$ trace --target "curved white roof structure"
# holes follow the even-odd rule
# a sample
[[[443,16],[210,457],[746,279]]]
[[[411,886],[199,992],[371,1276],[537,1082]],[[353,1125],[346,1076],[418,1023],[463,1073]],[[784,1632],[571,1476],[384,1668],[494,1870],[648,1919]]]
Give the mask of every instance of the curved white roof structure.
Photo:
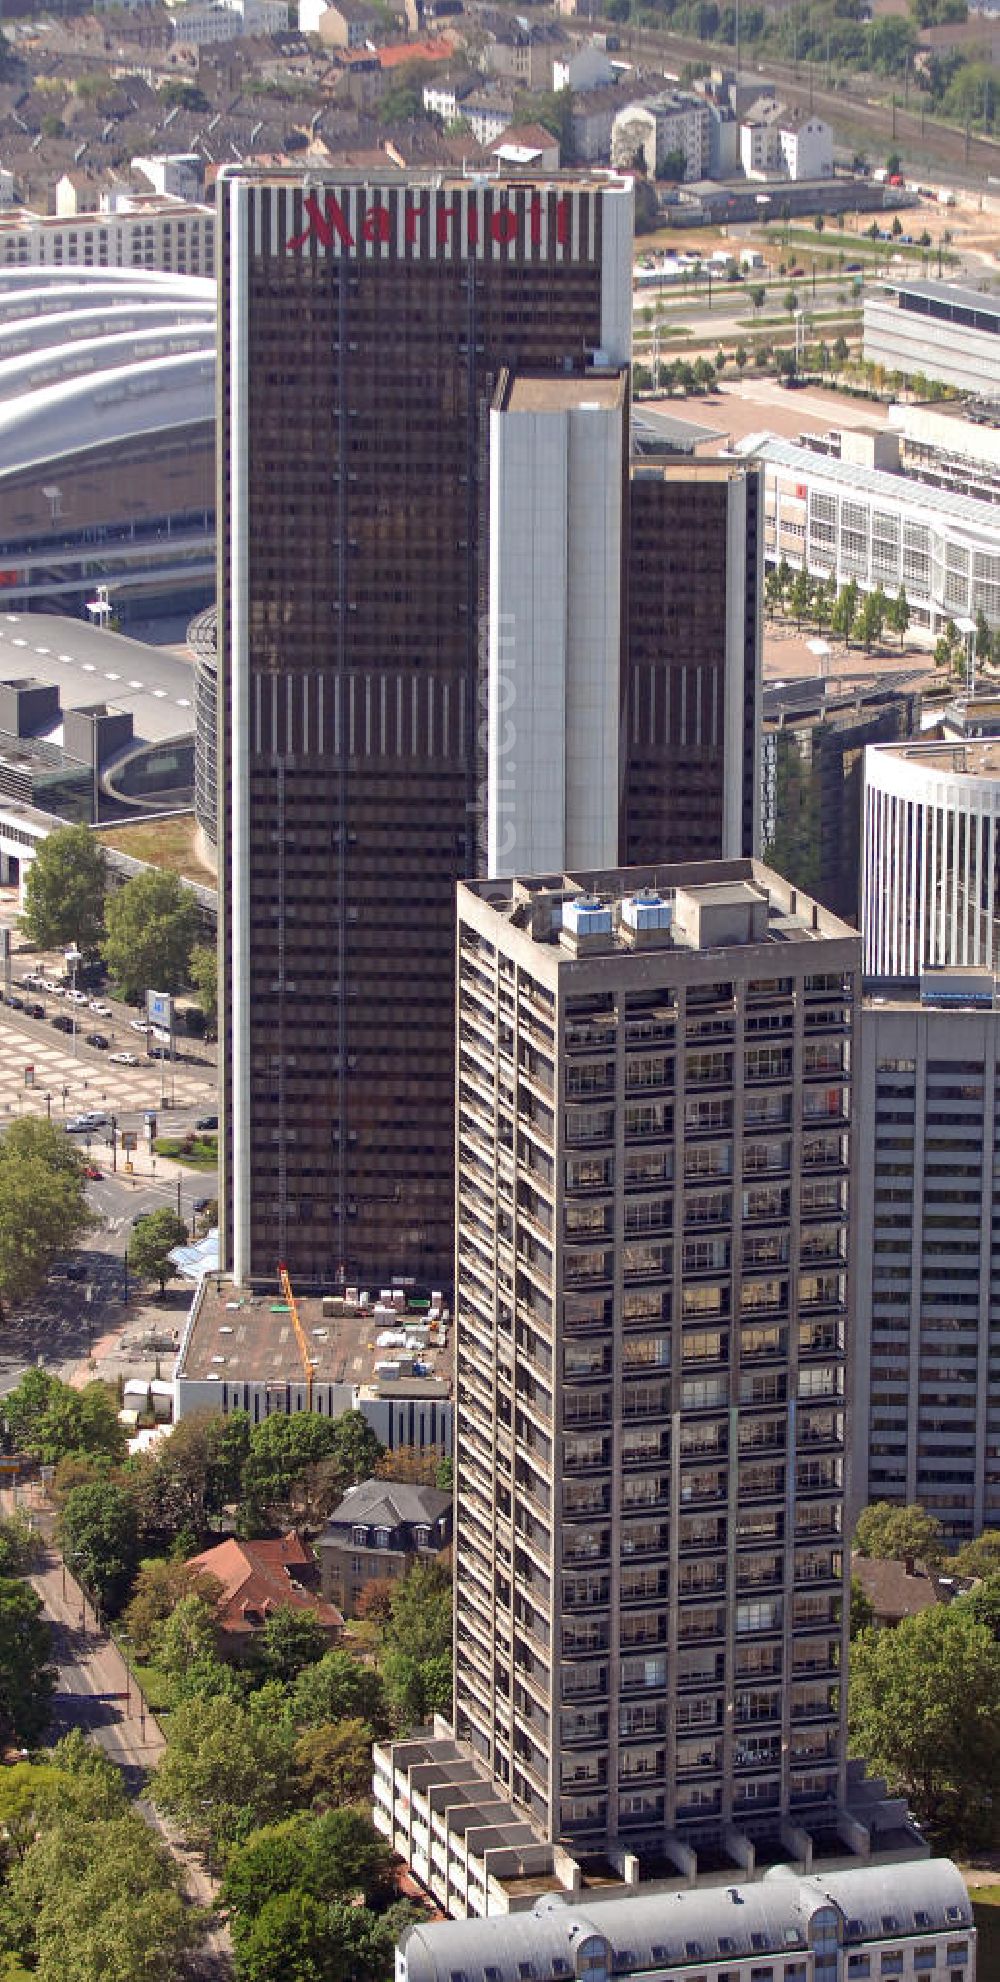
[[[7,597],[17,601],[89,592],[98,578],[118,589],[147,587],[154,576],[204,584],[211,576],[214,547],[214,498],[210,464],[215,413],[216,287],[212,280],[158,271],[73,267],[0,268],[0,544]]]
[[[0,482],[33,466],[140,435],[210,422],[214,417],[215,339],[215,285],[211,281],[159,272],[32,268],[0,270]]]

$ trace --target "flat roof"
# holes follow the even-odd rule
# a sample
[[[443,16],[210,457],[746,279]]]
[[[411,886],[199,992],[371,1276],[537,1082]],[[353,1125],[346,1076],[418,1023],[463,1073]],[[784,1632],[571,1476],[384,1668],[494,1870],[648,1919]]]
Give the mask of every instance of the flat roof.
[[[935,739],[926,742],[904,740],[872,746],[880,753],[917,763],[922,767],[951,775],[995,778],[1000,776],[1000,738],[969,738]]]
[[[236,1284],[226,1277],[209,1274],[197,1292],[176,1369],[177,1378],[193,1381],[217,1380],[256,1384],[298,1382],[303,1379],[303,1366],[292,1319],[275,1274],[274,1288]],[[446,1345],[407,1351],[402,1344],[379,1345],[378,1335],[420,1325],[427,1319],[423,1310],[388,1318],[374,1314],[373,1308],[334,1315],[323,1314],[323,1296],[295,1294],[296,1304],[312,1363],[315,1383],[365,1386],[380,1383],[376,1365],[415,1354],[427,1374],[384,1379],[380,1394],[411,1398],[450,1394],[453,1367],[451,1326],[446,1324]]]
[[[623,405],[625,394],[625,374],[617,371],[546,377],[538,375],[516,374],[510,380],[506,390],[497,396],[502,410],[512,412],[614,409]]]
[[[1000,310],[1000,294],[996,290],[984,291],[968,285],[940,282],[929,279],[899,279],[887,281],[886,286],[898,295],[909,295],[938,305],[939,309],[955,308],[967,310],[983,311],[996,315]]]
[[[37,681],[58,687],[63,711],[94,706],[95,702],[133,715],[135,738],[156,743],[194,730],[194,665],[171,648],[154,646],[124,635],[103,631],[85,621],[52,613],[0,613],[0,679],[29,671]]]

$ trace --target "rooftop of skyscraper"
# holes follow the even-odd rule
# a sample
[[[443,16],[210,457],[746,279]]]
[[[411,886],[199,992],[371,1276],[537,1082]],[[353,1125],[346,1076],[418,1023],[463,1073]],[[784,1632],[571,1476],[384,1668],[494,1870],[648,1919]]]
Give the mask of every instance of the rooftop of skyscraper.
[[[812,943],[822,939],[857,939],[855,930],[758,861],[737,861],[624,868],[572,874],[464,882],[459,897],[474,896],[539,944],[556,946],[573,955],[644,950],[718,951],[747,945]]]

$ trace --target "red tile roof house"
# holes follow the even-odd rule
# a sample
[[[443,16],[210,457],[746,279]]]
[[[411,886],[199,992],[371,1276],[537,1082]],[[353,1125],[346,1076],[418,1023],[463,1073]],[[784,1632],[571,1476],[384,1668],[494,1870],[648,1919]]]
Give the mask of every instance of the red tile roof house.
[[[213,1575],[223,1587],[216,1606],[221,1655],[237,1661],[246,1655],[270,1615],[281,1606],[315,1613],[332,1646],[340,1640],[344,1626],[343,1614],[318,1594],[318,1567],[314,1554],[292,1530],[276,1540],[238,1541],[233,1537],[188,1560],[188,1569]]]

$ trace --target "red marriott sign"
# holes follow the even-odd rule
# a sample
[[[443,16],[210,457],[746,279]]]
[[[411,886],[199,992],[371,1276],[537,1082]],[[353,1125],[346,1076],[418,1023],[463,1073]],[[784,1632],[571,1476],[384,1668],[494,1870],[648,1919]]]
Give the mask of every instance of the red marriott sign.
[[[527,185],[522,188],[487,184],[420,192],[359,186],[261,190],[257,198],[269,202],[265,220],[258,211],[254,219],[255,247],[265,247],[260,237],[265,228],[273,249],[293,256],[401,260],[592,260],[599,255],[597,205],[590,189],[567,192]]]

